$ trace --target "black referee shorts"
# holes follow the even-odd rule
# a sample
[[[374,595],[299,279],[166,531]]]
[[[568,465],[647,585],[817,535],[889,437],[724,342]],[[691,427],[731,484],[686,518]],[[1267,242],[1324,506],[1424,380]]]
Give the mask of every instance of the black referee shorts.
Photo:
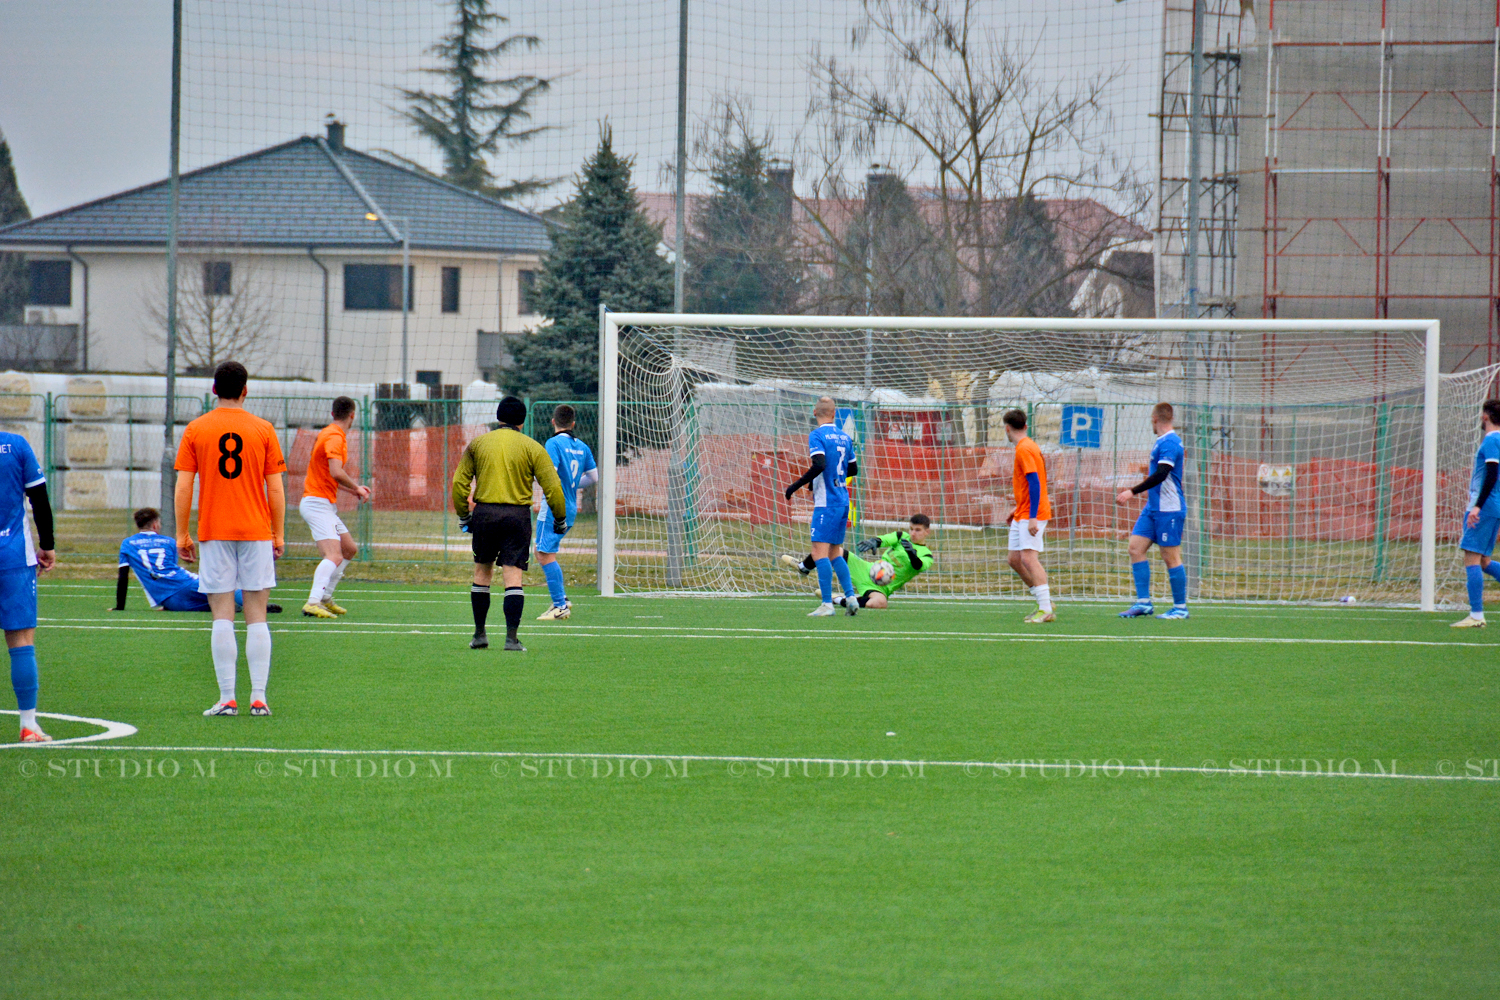
[[[531,509],[528,505],[478,503],[471,517],[472,549],[476,563],[518,567],[524,571],[528,568],[532,532]]]

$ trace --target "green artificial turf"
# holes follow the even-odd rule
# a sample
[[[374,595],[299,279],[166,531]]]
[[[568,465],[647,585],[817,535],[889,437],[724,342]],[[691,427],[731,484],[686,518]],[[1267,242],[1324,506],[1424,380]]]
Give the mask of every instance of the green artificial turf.
[[[1342,768],[1420,776],[1496,774],[1500,634],[1448,629],[1452,616],[1381,610],[1198,606],[1191,622],[1121,621],[1112,605],[1064,605],[1053,625],[1022,626],[1026,605],[907,601],[853,618],[806,619],[813,601],[579,597],[572,621],[540,624],[545,592],[528,594],[525,655],[469,651],[465,588],[345,583],[339,597],[351,614],[336,622],[274,617],[273,718],[202,718],[215,696],[205,616],[105,611],[113,586],[60,581],[42,585],[42,711],[131,723],[139,733],[113,741],[1,750],[0,996],[53,997],[960,997],[1479,997],[1500,994],[1499,782],[1275,775]],[[93,724],[42,720],[57,739],[99,732]],[[302,587],[285,586],[276,597],[295,612]]]

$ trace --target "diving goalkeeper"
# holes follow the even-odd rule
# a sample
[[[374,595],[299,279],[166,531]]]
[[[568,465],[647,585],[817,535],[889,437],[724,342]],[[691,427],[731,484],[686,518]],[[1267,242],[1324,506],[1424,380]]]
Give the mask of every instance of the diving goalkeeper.
[[[888,607],[888,597],[933,564],[934,554],[924,543],[931,533],[931,519],[926,515],[918,512],[909,519],[910,530],[900,529],[882,536],[864,539],[855,546],[857,551],[875,561],[886,560],[895,570],[893,578],[885,584],[877,584],[872,577],[874,562],[846,552],[845,556],[860,608],[881,609]],[[807,576],[815,566],[811,554],[800,560],[790,555],[782,555],[781,562]],[[834,603],[843,603],[842,597]]]

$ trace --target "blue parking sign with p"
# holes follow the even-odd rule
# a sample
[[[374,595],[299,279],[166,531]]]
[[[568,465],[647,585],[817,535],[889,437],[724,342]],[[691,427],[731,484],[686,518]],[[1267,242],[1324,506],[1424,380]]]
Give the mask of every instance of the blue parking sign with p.
[[[1103,407],[1064,405],[1062,412],[1062,422],[1060,443],[1063,447],[1086,448],[1096,449],[1102,447],[1103,415]]]

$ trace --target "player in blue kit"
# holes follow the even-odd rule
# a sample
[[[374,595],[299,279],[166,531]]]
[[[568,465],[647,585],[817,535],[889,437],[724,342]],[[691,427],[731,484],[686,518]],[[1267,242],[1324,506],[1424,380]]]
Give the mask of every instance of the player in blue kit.
[[[599,474],[594,456],[589,446],[574,435],[576,415],[573,407],[562,403],[553,410],[552,423],[555,433],[544,445],[561,481],[566,507],[566,520],[560,532],[553,521],[551,509],[544,504],[538,519],[536,548],[537,560],[544,572],[552,604],[537,620],[562,620],[571,617],[571,603],[567,600],[562,569],[556,558],[562,538],[573,525],[578,509],[578,490],[597,481]]]
[[[152,610],[199,612],[208,612],[210,608],[206,596],[199,592],[199,576],[179,566],[177,546],[173,538],[160,533],[161,522],[159,510],[147,507],[135,511],[133,517],[139,532],[124,539],[121,544],[115,606],[106,610],[125,611],[130,573],[133,571],[140,582]],[[243,594],[237,590],[234,595],[236,610],[242,610]],[[267,604],[267,613],[279,613],[282,609],[277,604]]]
[[[1126,618],[1151,616],[1154,612],[1150,587],[1150,563],[1147,557],[1151,544],[1158,546],[1167,569],[1173,600],[1173,609],[1156,617],[1167,620],[1188,619],[1186,568],[1182,565],[1181,543],[1186,511],[1182,485],[1183,441],[1173,428],[1174,413],[1171,404],[1163,402],[1153,408],[1151,418],[1152,431],[1158,435],[1151,452],[1147,478],[1140,483],[1119,493],[1115,501],[1123,506],[1142,492],[1148,492],[1148,503],[1132,530],[1129,542],[1129,552],[1136,591],[1136,603],[1119,616]]]
[[[0,432],[0,626],[4,631],[10,659],[11,679],[20,715],[20,743],[40,743],[52,741],[36,722],[39,675],[34,643],[37,620],[37,573],[49,571],[55,564],[53,517],[44,476],[29,443],[20,435]],[[25,517],[29,499],[37,530],[37,544],[35,548]]]
[[[1470,604],[1470,615],[1454,623],[1452,627],[1483,627],[1485,623],[1483,599],[1484,574],[1500,580],[1500,567],[1492,558],[1500,526],[1500,451],[1500,399],[1490,399],[1482,405],[1481,422],[1482,440],[1475,457],[1468,502],[1463,521],[1460,545],[1464,558],[1467,590]]]
[[[851,616],[857,614],[858,602],[848,564],[842,557],[849,516],[849,495],[846,481],[857,473],[852,439],[835,425],[837,406],[833,399],[825,396],[818,399],[814,409],[815,428],[809,435],[810,467],[799,479],[786,487],[785,495],[788,500],[803,486],[809,486],[815,499],[811,525],[812,554],[818,575],[822,604],[808,616],[821,617],[836,615],[832,599],[832,577],[836,572],[846,597],[845,614]]]

